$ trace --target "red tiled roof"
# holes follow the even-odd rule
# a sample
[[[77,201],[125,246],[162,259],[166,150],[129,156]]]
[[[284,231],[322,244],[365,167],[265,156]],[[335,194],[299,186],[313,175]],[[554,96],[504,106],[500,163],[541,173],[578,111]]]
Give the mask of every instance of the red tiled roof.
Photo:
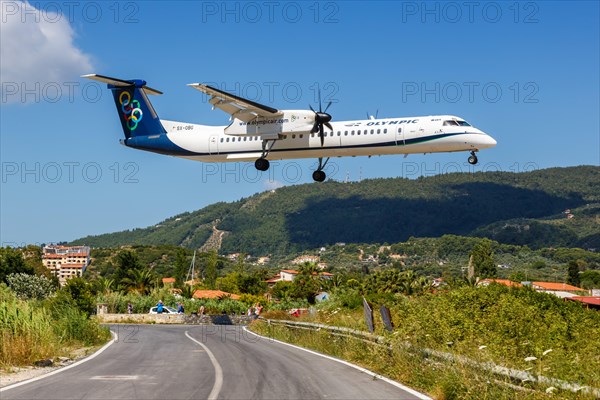
[[[163,285],[165,283],[175,283],[176,281],[176,279],[171,277],[166,277],[162,278],[162,280]]]
[[[532,285],[540,287],[541,289],[555,291],[580,291],[584,289],[582,289],[565,283],[551,282],[532,282]]]
[[[584,296],[575,296],[567,299],[572,300],[573,300],[581,302],[587,304],[600,306],[600,297]]]
[[[281,276],[282,275],[278,274],[272,278],[269,279],[264,282],[270,283],[274,283],[277,282],[281,280]]]
[[[295,275],[299,274],[299,271],[295,270],[281,270],[281,272],[282,272]],[[333,276],[333,274],[326,272],[322,272],[316,273],[318,272],[313,272],[312,275],[317,275],[329,276]]]
[[[506,279],[494,279],[488,278],[483,280],[479,283],[495,283],[507,286],[514,287],[520,287],[523,285],[522,284]]]
[[[74,257],[86,257],[89,255],[86,253],[79,253],[59,254],[54,254],[50,253],[48,254],[43,254],[42,257],[48,259],[53,258],[58,259]]]
[[[231,299],[237,300],[241,299],[239,295],[233,294],[218,290],[201,290],[199,289],[194,292],[193,297],[199,299],[203,298],[207,298],[211,299],[223,297],[231,297]]]
[[[281,270],[281,272],[292,274],[297,274],[300,273],[296,270]]]

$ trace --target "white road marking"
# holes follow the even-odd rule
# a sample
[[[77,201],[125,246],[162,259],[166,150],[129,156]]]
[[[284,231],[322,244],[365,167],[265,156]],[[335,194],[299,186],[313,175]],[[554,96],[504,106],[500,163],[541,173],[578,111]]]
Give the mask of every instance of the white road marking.
[[[297,349],[302,350],[315,355],[340,363],[358,370],[375,378],[386,382],[411,394],[422,400],[431,400],[433,399],[423,394],[400,383],[375,373],[367,369],[343,360],[327,355],[311,350],[275,339],[263,336],[255,333],[247,329],[247,327],[243,327],[243,330],[258,337],[272,341]]]
[[[0,393],[20,386],[40,380],[48,377],[65,371],[80,365],[95,358],[107,349],[111,345],[118,340],[118,336],[116,332],[112,331],[111,332],[114,338],[93,354],[81,360],[62,368],[53,371],[43,375],[39,376],[10,385],[0,388]]]
[[[94,376],[89,379],[93,380],[137,380],[139,377],[136,375],[107,375],[105,376]]]
[[[188,330],[184,334],[191,340],[202,347],[208,355],[215,370],[215,382],[211,391],[208,397],[208,400],[214,400],[218,399],[219,394],[221,390],[223,383],[223,372],[221,367],[219,363],[214,355],[206,345],[195,339],[189,335]]]

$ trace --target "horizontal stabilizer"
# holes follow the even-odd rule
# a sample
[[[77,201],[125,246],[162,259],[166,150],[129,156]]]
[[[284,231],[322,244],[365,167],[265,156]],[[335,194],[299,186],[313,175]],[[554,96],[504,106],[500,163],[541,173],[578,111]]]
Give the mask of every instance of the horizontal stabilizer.
[[[81,77],[105,83],[111,85],[119,87],[123,87],[134,86],[136,85],[135,81],[131,80],[124,80],[116,78],[110,77],[105,76],[97,74],[89,74],[83,75]],[[160,95],[164,93],[160,91],[149,87],[144,84],[142,87],[147,94]]]

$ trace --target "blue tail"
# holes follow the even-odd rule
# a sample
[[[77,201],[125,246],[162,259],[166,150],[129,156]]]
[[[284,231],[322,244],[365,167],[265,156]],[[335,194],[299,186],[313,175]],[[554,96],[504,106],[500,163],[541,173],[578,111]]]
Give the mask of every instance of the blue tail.
[[[164,134],[166,131],[161,123],[157,114],[147,96],[147,94],[163,94],[159,91],[146,86],[146,81],[137,79],[131,80],[124,80],[93,74],[84,76],[84,77],[106,83],[112,92],[123,130],[124,134],[126,138]]]

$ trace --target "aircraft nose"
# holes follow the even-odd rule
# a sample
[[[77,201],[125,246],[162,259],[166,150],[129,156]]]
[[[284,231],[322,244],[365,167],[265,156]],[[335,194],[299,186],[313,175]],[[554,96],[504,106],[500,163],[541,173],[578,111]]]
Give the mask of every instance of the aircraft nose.
[[[495,139],[490,136],[486,134],[484,138],[484,142],[487,148],[495,147],[497,143],[497,142]]]

